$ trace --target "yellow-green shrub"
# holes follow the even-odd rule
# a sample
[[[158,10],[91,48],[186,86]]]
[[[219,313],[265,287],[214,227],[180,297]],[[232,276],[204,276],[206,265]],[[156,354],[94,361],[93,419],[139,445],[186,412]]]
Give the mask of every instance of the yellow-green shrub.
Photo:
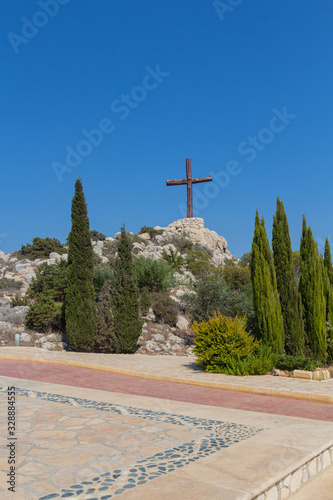
[[[274,361],[274,356],[270,349],[264,347],[245,330],[246,322],[246,317],[241,318],[237,317],[233,318],[225,316],[216,313],[207,321],[199,322],[195,321],[192,326],[195,333],[194,341],[195,345],[194,351],[197,353],[197,363],[201,364],[207,372],[213,372],[240,375],[261,374],[266,373],[273,367]]]

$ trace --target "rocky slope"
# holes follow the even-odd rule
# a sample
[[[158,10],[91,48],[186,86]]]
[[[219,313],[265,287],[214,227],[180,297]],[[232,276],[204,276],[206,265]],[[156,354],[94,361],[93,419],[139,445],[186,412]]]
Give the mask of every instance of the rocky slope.
[[[10,302],[14,295],[24,296],[32,281],[35,277],[39,266],[45,262],[52,264],[62,259],[67,261],[67,254],[60,255],[54,252],[50,253],[49,258],[32,260],[26,259],[18,259],[15,255],[5,254],[0,249],[0,345],[14,345],[15,333],[20,333],[20,345],[37,346],[48,349],[63,349],[68,347],[64,335],[51,333],[47,335],[34,332],[25,333],[23,324],[27,306],[10,307]],[[204,227],[204,220],[199,218],[177,220],[166,227],[155,226],[153,233],[142,233],[138,235],[131,233],[133,238],[132,249],[133,255],[156,259],[162,259],[164,254],[169,255],[173,252],[177,252],[177,243],[181,237],[185,237],[200,248],[204,247],[209,251],[212,263],[216,266],[220,266],[233,257],[228,249],[226,240],[215,232]],[[148,313],[138,345],[138,353],[181,355],[191,354],[192,350],[191,341],[192,335],[189,320],[179,308],[176,327],[172,327],[159,323],[156,319],[152,310]],[[116,255],[117,241],[121,233],[117,233],[114,237],[108,237],[103,241],[93,241],[93,250],[102,262],[107,262],[110,257]],[[174,274],[175,284],[169,296],[176,302],[181,302],[181,297],[187,290],[194,278],[190,271],[183,270]]]

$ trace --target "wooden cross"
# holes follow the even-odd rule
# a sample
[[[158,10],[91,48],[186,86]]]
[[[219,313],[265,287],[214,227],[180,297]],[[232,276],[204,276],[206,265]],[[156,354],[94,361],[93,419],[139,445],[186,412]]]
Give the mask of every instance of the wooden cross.
[[[187,177],[185,179],[169,180],[165,181],[167,186],[180,185],[187,184],[187,218],[193,218],[193,205],[192,188],[192,184],[213,181],[211,176],[206,177],[192,178],[191,173],[191,159],[187,158],[186,161],[186,173]]]

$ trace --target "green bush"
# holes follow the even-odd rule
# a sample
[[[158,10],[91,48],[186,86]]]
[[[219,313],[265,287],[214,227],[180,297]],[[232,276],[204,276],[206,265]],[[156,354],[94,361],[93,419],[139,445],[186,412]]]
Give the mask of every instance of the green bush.
[[[213,271],[214,267],[211,261],[210,256],[208,253],[202,250],[193,249],[189,249],[186,253],[185,264],[187,269],[191,271],[194,276],[201,278],[208,275]]]
[[[149,291],[147,287],[144,287],[141,293],[140,298],[140,310],[141,314],[143,317],[147,315],[149,310],[151,306],[151,300]]]
[[[196,322],[193,323],[195,350],[197,357],[197,363],[201,364],[205,370],[209,372],[230,374],[237,375],[247,375],[262,374],[266,373],[272,369],[274,362],[274,355],[270,349],[262,345],[257,341],[245,330],[246,322],[246,318],[232,318],[215,313],[208,321]]]
[[[230,287],[231,289],[236,290],[242,290],[246,286],[251,285],[251,273],[249,267],[243,267],[236,264],[229,260],[222,269],[221,267],[221,275]]]
[[[139,289],[141,290],[145,287],[147,287],[149,291],[165,291],[169,289],[171,285],[172,276],[174,271],[171,268],[166,262],[159,260],[154,260],[150,258],[145,258],[141,256],[133,259],[133,266]]]
[[[13,309],[13,307],[22,306],[26,306],[30,304],[30,302],[27,295],[26,295],[23,297],[21,297],[17,294],[15,294],[12,298],[10,302],[10,305]]]
[[[40,258],[48,258],[51,252],[55,252],[59,254],[67,253],[67,249],[63,246],[57,238],[46,238],[34,237],[31,244],[22,245],[21,250],[17,251],[18,256],[26,258],[32,260]]]
[[[142,226],[138,234],[147,233],[149,234],[151,239],[152,239],[156,236],[162,234],[163,231],[161,230],[155,230],[153,227],[144,225],[145,226]]]
[[[21,282],[17,281],[13,280],[15,279],[11,279],[4,277],[0,279],[0,289],[14,290],[18,290],[21,286]]]
[[[90,230],[91,238],[94,241],[103,241],[107,238],[106,237],[103,233],[101,233],[96,230]]]
[[[326,323],[327,343],[327,362],[329,363],[333,363],[333,327],[330,322],[327,321]]]
[[[203,320],[207,321],[215,312],[220,312],[224,315],[234,317],[248,315],[248,325],[253,317],[253,302],[251,285],[249,285],[241,291],[231,289],[223,278],[217,275],[210,275],[197,281],[194,285],[194,294],[187,294],[183,296],[183,301],[189,309],[189,311],[194,320],[198,321]]]
[[[112,290],[112,286],[113,288],[115,284],[115,278],[113,270],[108,266],[98,266],[94,271],[94,285],[97,298],[98,297],[103,287],[105,282],[109,282]]]
[[[30,329],[40,332],[55,331],[62,331],[64,327],[63,313],[61,304],[55,304],[54,302],[48,294],[44,294],[31,305],[25,317],[25,326]]]
[[[164,261],[168,263],[171,267],[172,269],[176,270],[182,267],[184,261],[183,257],[179,253],[178,249],[174,252],[172,248],[170,248],[170,255],[164,252],[162,256]]]
[[[314,362],[309,359],[304,357],[300,357],[284,355],[277,355],[274,361],[274,365],[277,369],[289,371],[298,370],[304,370],[313,371],[318,366]]]
[[[33,279],[28,292],[28,298],[38,299],[42,294],[48,294],[53,301],[58,302],[63,302],[66,294],[67,286],[67,271],[68,267],[66,261],[60,260],[62,261],[52,264],[43,263],[39,266],[36,278]]]
[[[170,298],[167,294],[159,292],[152,294],[152,308],[155,315],[158,320],[171,326],[176,326],[177,320],[178,310],[178,306],[175,301]]]

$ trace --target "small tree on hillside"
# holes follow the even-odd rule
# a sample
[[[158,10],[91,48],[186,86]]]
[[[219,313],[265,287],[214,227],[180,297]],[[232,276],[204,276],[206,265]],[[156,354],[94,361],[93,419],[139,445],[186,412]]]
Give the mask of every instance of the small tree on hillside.
[[[112,300],[110,291],[111,285],[109,281],[105,281],[100,292],[96,303],[97,321],[97,331],[95,348],[99,351],[108,353],[113,352],[115,343],[114,320],[112,310]]]
[[[72,224],[71,231],[68,238],[69,249],[68,254],[68,271],[67,292],[65,302],[66,331],[70,346],[75,350],[88,351],[92,349],[95,343],[96,331],[96,315],[95,294],[93,278],[93,267],[94,257],[89,228],[89,222],[84,194],[82,188],[82,183],[79,178],[75,184],[75,193],[72,202]]]
[[[251,251],[251,273],[255,318],[255,327],[256,335],[263,340],[264,343],[272,347],[275,353],[283,353],[284,338],[283,321],[278,291],[277,288],[276,277],[272,253],[270,249],[263,218],[260,220],[259,215],[257,210],[255,220],[255,228]]]
[[[305,216],[303,215],[302,235],[300,249],[300,268],[301,274],[299,287],[301,292],[304,316],[305,334],[306,332],[305,345],[307,354],[318,362],[325,362],[327,346],[326,341],[326,325],[325,327],[326,315],[323,276],[323,266],[320,260],[318,249],[313,237],[311,227],[307,228]]]
[[[274,264],[276,273],[277,287],[280,298],[281,310],[284,324],[285,342],[285,349],[287,354],[297,356],[302,356],[304,347],[304,331],[303,316],[301,296],[297,288],[296,278],[294,272],[291,243],[287,218],[282,201],[277,198],[277,205],[276,214],[273,218],[273,226],[272,241]]]
[[[142,330],[143,321],[139,312],[139,295],[137,283],[133,268],[131,245],[129,238],[125,231],[124,227],[122,227],[118,247],[118,254],[116,259],[114,272],[115,280],[113,299],[114,322],[115,328],[115,343],[114,348],[116,353],[134,353],[137,343]]]

